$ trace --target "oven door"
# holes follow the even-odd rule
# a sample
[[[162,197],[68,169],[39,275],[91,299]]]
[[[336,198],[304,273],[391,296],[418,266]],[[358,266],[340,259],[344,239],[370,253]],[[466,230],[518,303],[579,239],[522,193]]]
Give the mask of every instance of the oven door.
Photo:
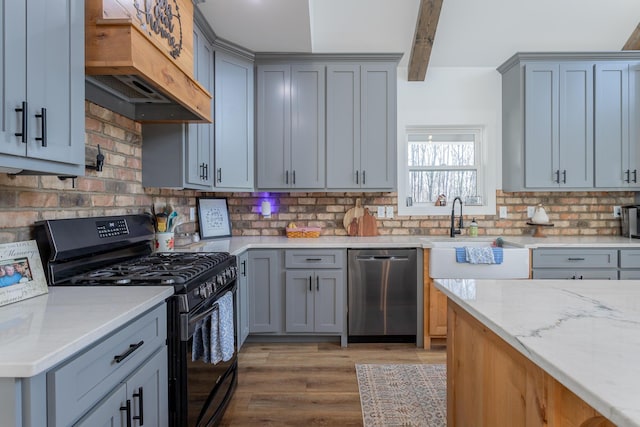
[[[179,426],[200,427],[217,425],[221,419],[231,399],[237,384],[237,343],[236,334],[234,333],[234,353],[230,360],[215,364],[202,362],[202,358],[192,362],[192,355],[193,337],[197,322],[215,313],[218,309],[218,304],[215,299],[201,304],[190,313],[181,315],[181,331],[188,331],[187,337],[183,336],[180,343],[182,364],[184,376],[181,395],[182,408],[178,408]],[[235,311],[236,303],[236,282],[230,290],[233,294],[233,306]],[[234,331],[237,327],[235,313],[233,317]]]

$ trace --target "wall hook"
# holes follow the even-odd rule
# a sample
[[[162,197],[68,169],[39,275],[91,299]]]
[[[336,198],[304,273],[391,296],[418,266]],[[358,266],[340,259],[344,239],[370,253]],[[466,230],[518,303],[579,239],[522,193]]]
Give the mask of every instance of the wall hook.
[[[95,166],[91,165],[85,165],[86,170],[87,169],[96,170],[97,172],[101,172],[103,168],[104,162],[104,156],[101,152],[100,146],[99,143],[97,147],[98,149],[98,153],[96,157],[96,162]]]

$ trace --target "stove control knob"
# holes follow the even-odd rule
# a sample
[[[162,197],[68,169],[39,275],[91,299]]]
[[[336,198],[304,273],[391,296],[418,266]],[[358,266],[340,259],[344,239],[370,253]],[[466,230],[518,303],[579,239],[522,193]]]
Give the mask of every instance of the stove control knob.
[[[213,294],[215,287],[215,285],[213,283],[209,282],[206,283],[207,287],[207,291],[208,293],[207,297]]]
[[[208,297],[206,285],[204,283],[203,285],[199,286],[197,290],[196,291],[196,295],[199,295],[201,299],[205,299]]]
[[[217,276],[216,280],[218,284],[223,285],[225,282],[224,273],[222,273]]]

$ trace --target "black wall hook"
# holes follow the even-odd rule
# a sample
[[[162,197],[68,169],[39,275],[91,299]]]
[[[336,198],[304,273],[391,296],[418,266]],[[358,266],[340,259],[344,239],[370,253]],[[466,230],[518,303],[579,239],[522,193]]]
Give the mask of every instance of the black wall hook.
[[[98,149],[98,153],[96,157],[96,162],[95,166],[91,165],[85,165],[86,170],[87,169],[96,170],[97,172],[101,172],[103,168],[104,162],[104,156],[101,152],[100,146],[99,143],[97,147]]]

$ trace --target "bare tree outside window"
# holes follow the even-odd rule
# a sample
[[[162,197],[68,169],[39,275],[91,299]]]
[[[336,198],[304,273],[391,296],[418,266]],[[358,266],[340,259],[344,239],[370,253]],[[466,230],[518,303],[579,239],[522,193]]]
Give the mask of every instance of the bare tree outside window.
[[[458,196],[467,201],[478,196],[478,174],[479,132],[462,129],[426,129],[422,132],[408,134],[408,149],[409,195],[415,203],[434,203],[440,194],[444,194],[449,201]]]

